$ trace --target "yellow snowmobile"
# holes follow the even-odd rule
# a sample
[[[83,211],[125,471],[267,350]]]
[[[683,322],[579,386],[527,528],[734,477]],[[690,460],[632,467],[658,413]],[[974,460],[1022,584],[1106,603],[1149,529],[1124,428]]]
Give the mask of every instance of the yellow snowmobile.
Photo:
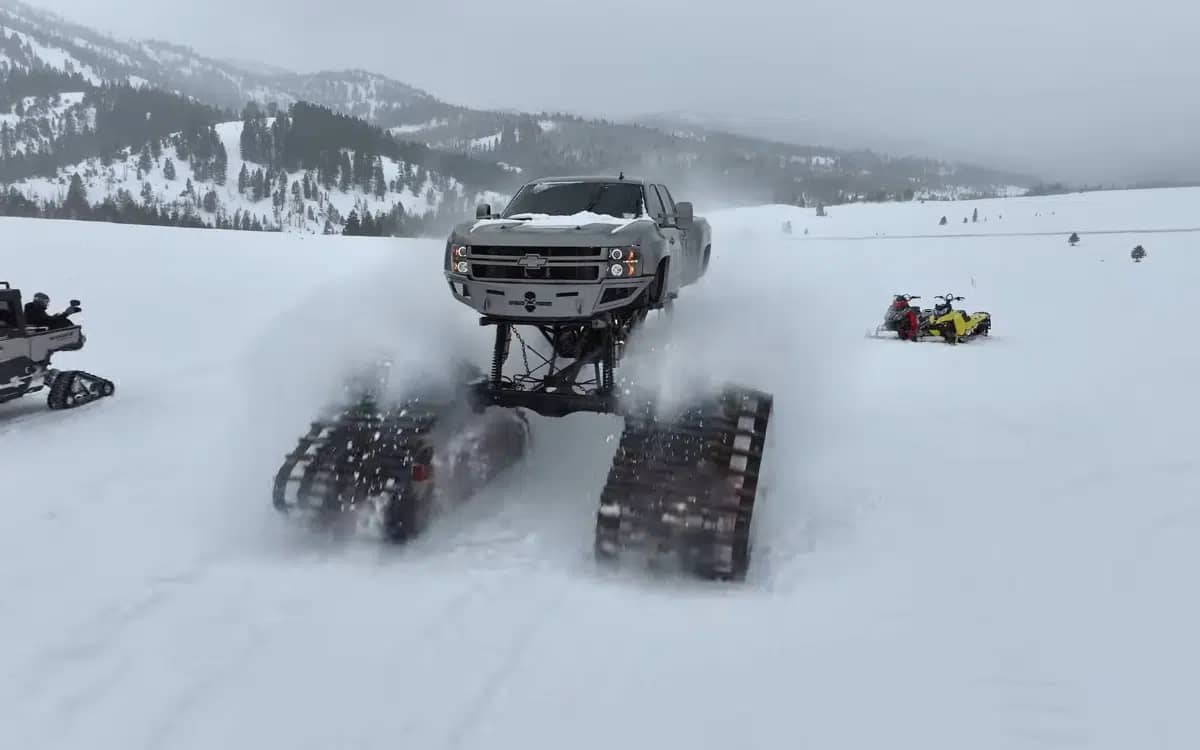
[[[919,338],[940,338],[952,345],[981,336],[986,336],[990,333],[991,319],[990,312],[980,312],[968,313],[953,308],[953,302],[961,301],[965,298],[948,293],[935,298],[942,301],[936,304],[932,310],[923,310],[920,317],[921,327]]]

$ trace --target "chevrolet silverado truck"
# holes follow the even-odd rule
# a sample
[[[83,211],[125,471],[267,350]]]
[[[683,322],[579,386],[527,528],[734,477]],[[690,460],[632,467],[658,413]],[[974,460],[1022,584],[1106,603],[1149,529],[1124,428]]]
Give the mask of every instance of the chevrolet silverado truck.
[[[611,313],[626,314],[662,308],[686,286],[696,283],[706,273],[711,253],[711,229],[705,218],[695,216],[690,202],[677,202],[666,185],[651,180],[626,178],[623,174],[616,177],[558,177],[538,179],[524,185],[497,216],[487,204],[478,207],[475,220],[455,225],[445,246],[445,274],[455,297],[488,318],[517,322],[586,321]]]

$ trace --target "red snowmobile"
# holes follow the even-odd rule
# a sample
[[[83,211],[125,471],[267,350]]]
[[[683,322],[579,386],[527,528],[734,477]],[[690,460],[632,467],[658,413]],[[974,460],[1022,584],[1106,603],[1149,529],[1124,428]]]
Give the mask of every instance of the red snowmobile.
[[[897,294],[885,312],[884,322],[873,331],[872,337],[883,337],[886,332],[896,333],[901,340],[917,341],[921,330],[921,318],[922,312],[919,307],[911,304],[913,300],[921,299],[919,295]]]

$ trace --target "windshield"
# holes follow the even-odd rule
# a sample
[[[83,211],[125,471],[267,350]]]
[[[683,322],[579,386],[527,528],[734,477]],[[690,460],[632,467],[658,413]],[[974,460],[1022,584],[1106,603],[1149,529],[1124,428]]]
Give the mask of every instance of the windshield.
[[[573,181],[575,182],[546,182],[527,185],[516,195],[503,214],[504,219],[525,214],[542,214],[558,216],[567,216],[587,211],[593,213],[628,219],[636,218],[642,215],[642,196],[640,184]]]

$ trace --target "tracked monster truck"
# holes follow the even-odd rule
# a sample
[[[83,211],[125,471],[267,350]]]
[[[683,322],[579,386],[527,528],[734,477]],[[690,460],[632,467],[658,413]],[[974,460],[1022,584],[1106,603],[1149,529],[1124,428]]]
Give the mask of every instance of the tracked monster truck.
[[[11,287],[8,282],[0,282],[0,404],[46,389],[48,408],[57,410],[74,408],[113,394],[116,386],[110,381],[80,370],[57,371],[50,367],[51,356],[56,352],[81,350],[86,340],[80,327],[61,317],[62,324],[54,327],[29,324],[26,319],[20,291]],[[71,304],[77,308],[79,303],[74,299]]]
[[[495,333],[490,370],[481,377],[458,379],[456,396],[433,401],[419,396],[384,405],[370,397],[316,424],[276,474],[275,503],[280,510],[357,511],[394,520],[382,524],[391,539],[408,539],[423,528],[444,482],[470,492],[524,456],[529,437],[526,411],[553,418],[580,412],[620,414],[626,422],[598,503],[594,540],[595,557],[608,563],[631,557],[657,563],[670,562],[709,579],[742,580],[749,564],[752,520],[773,399],[768,394],[731,385],[664,415],[653,397],[631,396],[617,388],[615,373],[626,345],[650,312],[669,308],[684,289],[702,279],[710,264],[712,239],[709,224],[659,182],[614,177],[566,177],[535,180],[523,186],[499,215],[486,205],[452,230],[445,247],[444,273],[453,297],[474,309]],[[470,483],[438,475],[437,456],[454,455],[453,463],[479,466]],[[472,435],[471,451],[450,448],[461,434]],[[449,413],[454,426],[437,438],[432,433]]]

